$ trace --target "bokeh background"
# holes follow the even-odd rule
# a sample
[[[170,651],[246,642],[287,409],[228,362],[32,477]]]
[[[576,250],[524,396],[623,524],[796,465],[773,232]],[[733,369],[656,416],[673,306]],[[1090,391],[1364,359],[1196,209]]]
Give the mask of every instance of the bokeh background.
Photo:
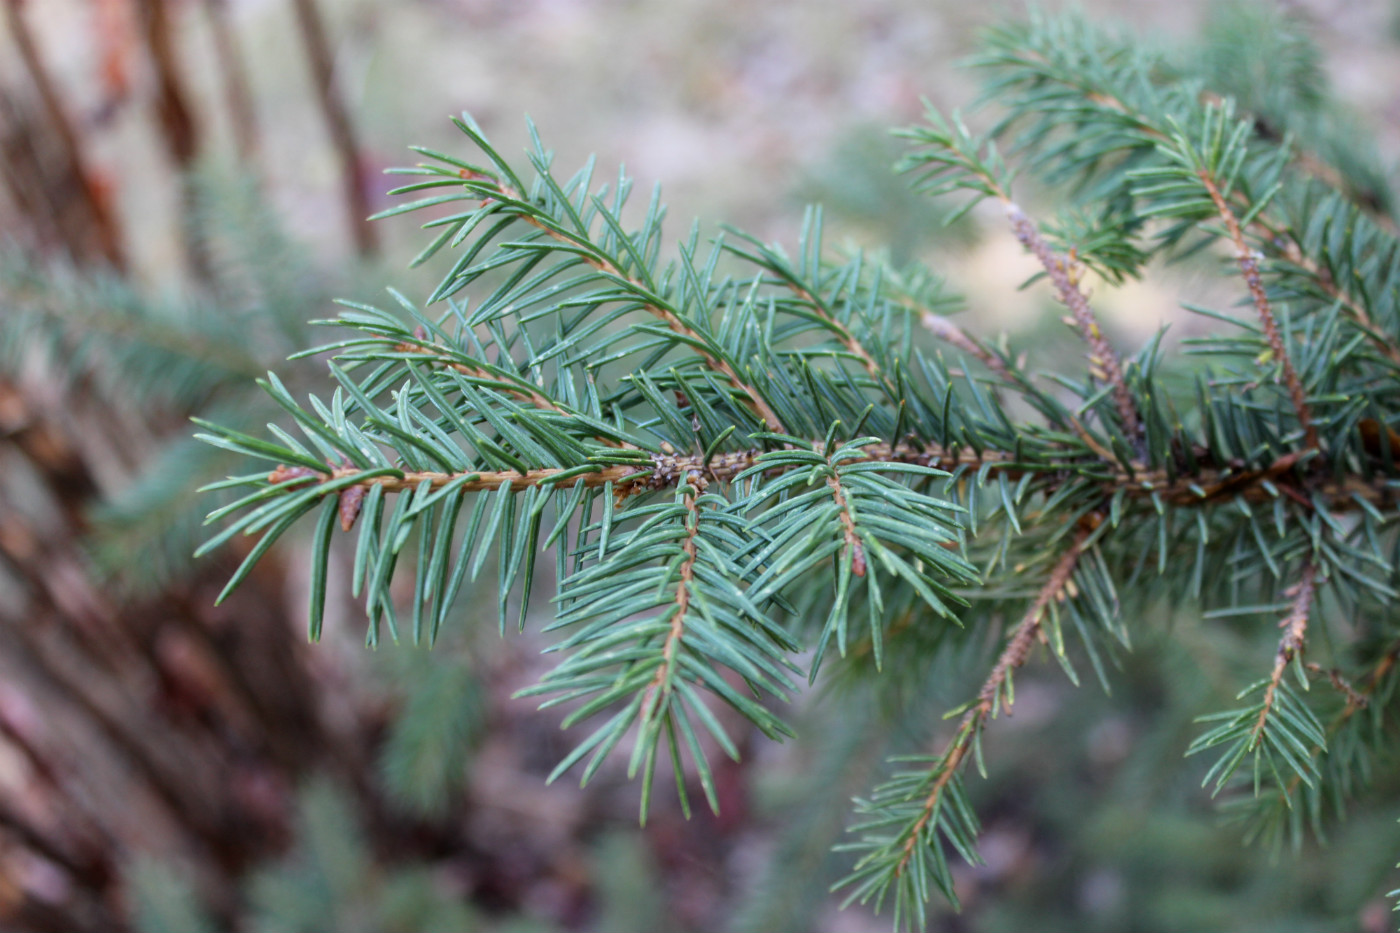
[[[748,738],[743,763],[718,770],[722,811],[686,819],[663,802],[644,831],[636,826],[637,787],[608,771],[586,789],[544,778],[571,746],[556,717],[509,696],[543,671],[535,636],[501,638],[467,598],[457,624],[433,652],[407,645],[364,650],[356,607],[342,600],[317,646],[304,638],[305,571],[287,545],[219,608],[213,601],[247,544],[192,561],[209,501],[194,489],[241,467],[189,438],[191,415],[255,427],[278,416],[251,381],[274,366],[297,393],[317,388],[321,366],[284,357],[329,337],[306,328],[337,297],[382,302],[386,285],[422,297],[436,271],[406,268],[426,238],[411,219],[362,220],[392,203],[382,169],[412,162],[409,143],[466,154],[448,115],[468,110],[507,155],[524,150],[528,114],[566,174],[594,153],[605,176],[624,164],[642,192],[663,183],[673,232],[725,222],[791,244],[809,201],[825,205],[829,237],[928,262],[967,298],[966,327],[1028,344],[1057,316],[1044,294],[1015,287],[1032,271],[1012,238],[975,216],[950,229],[889,170],[900,153],[887,128],[917,120],[923,96],[946,110],[976,97],[976,78],[957,68],[982,26],[1024,13],[1018,5],[874,0],[847,3],[585,0],[0,0],[0,929],[32,933],[107,931],[856,931],[888,929],[889,920],[827,895],[845,864],[835,855],[852,796],[871,787],[887,753],[922,749],[941,712],[965,696],[978,669],[953,657],[875,692],[863,678],[835,678],[799,700],[792,714],[801,740],[782,748]],[[936,930],[1387,930],[1398,811],[1369,808],[1300,853],[1243,847],[1181,760],[1197,715],[1231,693],[1256,644],[1218,622],[1166,617],[1113,676],[1114,695],[1067,686],[1054,670],[1018,678],[1017,716],[988,735],[992,774],[973,791],[986,822],[985,866],[960,872],[963,913],[939,915]],[[1233,30],[1286,14],[1305,24],[1335,90],[1391,166],[1400,152],[1400,6],[1380,0],[1319,0],[1245,8],[1181,0],[1081,5],[1159,44],[1220,53]],[[1098,297],[1107,322],[1131,342],[1178,318],[1177,302],[1200,285],[1188,268]]]

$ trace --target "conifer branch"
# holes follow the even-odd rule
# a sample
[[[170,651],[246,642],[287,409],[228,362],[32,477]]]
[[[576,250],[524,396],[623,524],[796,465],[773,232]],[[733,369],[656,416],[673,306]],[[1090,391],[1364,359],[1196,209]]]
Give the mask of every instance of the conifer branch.
[[[1140,433],[1139,409],[1126,383],[1118,355],[1100,329],[1087,297],[1079,284],[1083,269],[1072,256],[1059,254],[1049,245],[1037,226],[1010,197],[1011,172],[1004,163],[995,145],[975,139],[955,112],[951,124],[930,107],[926,115],[930,125],[907,130],[903,134],[929,147],[905,160],[905,168],[922,171],[921,186],[933,195],[960,189],[972,191],[975,197],[966,210],[984,198],[993,198],[1002,203],[1015,238],[1038,260],[1054,287],[1059,301],[1070,310],[1072,322],[1089,348],[1090,374],[1095,380],[1109,384],[1124,434],[1137,441]],[[961,331],[951,330],[937,319],[925,320],[925,325],[960,346],[968,343]],[[974,354],[986,361],[985,355],[973,350]]]
[[[394,352],[421,355],[427,362],[450,369],[487,384],[511,397],[527,403],[540,410],[549,411],[571,418],[577,418],[579,413],[563,407],[535,386],[520,378],[508,378],[479,366],[473,365],[445,352],[438,346],[431,344],[400,342],[392,346]],[[637,449],[635,444],[602,435],[595,435],[595,439],[608,446],[623,449]],[[422,334],[415,334],[415,338],[426,339]]]
[[[441,352],[431,345],[412,343],[399,343],[392,346],[394,352],[419,355],[428,363],[450,369],[472,378],[485,381],[495,380],[495,387],[506,394],[542,410],[551,411],[567,416],[575,414],[561,407],[545,394],[521,380],[506,382],[483,368],[465,363]]]
[[[1002,355],[995,352],[982,342],[972,337],[946,317],[927,310],[919,310],[920,320],[924,327],[939,339],[977,359],[1004,384],[1039,405],[1049,424],[1054,427],[1072,429],[1087,447],[1107,463],[1115,461],[1115,457],[1087,430],[1080,419],[1049,402],[1044,393],[1033,385],[1029,376],[1017,365],[1010,364]]]
[[[850,560],[853,574],[857,577],[865,577],[867,570],[867,562],[863,546],[860,540],[855,523],[852,517],[850,504],[843,488],[838,474],[833,470],[827,480],[837,507],[842,525],[846,551]]]
[[[1316,757],[1326,749],[1328,733],[1312,711],[1285,683],[1284,675],[1290,663],[1299,661],[1299,676],[1306,688],[1306,669],[1300,662],[1316,590],[1318,567],[1314,558],[1304,562],[1298,581],[1283,593],[1291,600],[1289,611],[1280,623],[1285,630],[1278,647],[1270,676],[1239,693],[1240,698],[1263,691],[1259,700],[1248,706],[1200,717],[1196,721],[1216,724],[1190,744],[1188,756],[1214,748],[1225,749],[1203,778],[1203,785],[1212,784],[1218,794],[1247,759],[1252,761],[1254,796],[1258,798],[1262,776],[1267,772],[1290,789],[1284,791],[1285,799],[1298,782],[1315,789],[1323,777]]]
[[[1197,173],[1210,196],[1235,248],[1237,261],[1262,324],[1271,353],[1281,366],[1284,381],[1295,411],[1304,430],[1304,442],[1307,447],[1315,449],[1318,445],[1318,437],[1307,400],[1307,395],[1278,327],[1260,275],[1257,255],[1249,248],[1237,219],[1212,175],[1202,168]]]
[[[1363,709],[1370,704],[1366,694],[1357,690],[1338,668],[1325,669],[1320,665],[1313,662],[1309,662],[1304,665],[1309,672],[1320,676],[1325,675],[1333,687],[1346,701],[1346,708]]]
[[[1030,42],[1013,45],[1010,33],[999,38],[997,51],[979,62],[983,67],[1004,70],[1003,89],[1043,89],[1050,84],[1058,84],[1077,105],[1065,108],[1047,107],[1046,113],[1056,113],[1055,120],[1081,123],[1070,132],[1084,129],[1083,123],[1100,129],[1085,102],[1111,115],[1112,135],[1120,137],[1110,148],[1118,150],[1169,143],[1171,113],[1180,114],[1185,102],[1166,92],[1149,106],[1135,106],[1127,97],[1151,88],[1153,81],[1145,66],[1103,68],[1099,60],[1089,67],[1080,59],[1056,60],[1046,46],[1032,47]],[[1288,264],[1333,301],[1338,302],[1346,314],[1361,327],[1374,347],[1396,366],[1400,366],[1400,343],[1376,327],[1362,301],[1342,283],[1338,283],[1324,265],[1306,253],[1300,232],[1271,218],[1246,192],[1237,187],[1226,195],[1232,211],[1249,220],[1242,226],[1254,236],[1261,251]],[[1231,100],[1205,94],[1191,104],[1231,106]],[[1088,58],[1111,57],[1127,49],[1095,49]],[[1111,74],[1124,79],[1125,87],[1113,88],[1103,79]],[[1098,159],[1084,160],[1085,172],[1091,172]],[[1295,156],[1299,151],[1295,145],[1288,151]],[[1023,113],[1030,114],[1034,108],[1023,107]],[[1393,233],[1387,234],[1393,244]]]
[[[1325,671],[1315,664],[1304,665],[1310,672],[1326,674],[1335,689],[1345,700],[1343,707],[1329,722],[1322,737],[1307,747],[1308,760],[1322,759],[1318,772],[1321,778],[1316,785],[1308,783],[1308,773],[1298,769],[1268,797],[1258,801],[1258,814],[1266,819],[1268,814],[1295,810],[1299,805],[1293,801],[1300,789],[1321,797],[1325,792],[1338,802],[1357,793],[1349,772],[1356,763],[1347,753],[1354,757],[1365,743],[1337,741],[1343,729],[1353,724],[1355,715],[1371,706],[1372,698],[1393,670],[1396,660],[1400,655],[1400,642],[1395,642],[1375,665],[1360,688],[1355,687],[1335,668]],[[1374,725],[1361,725],[1363,732],[1373,736],[1378,732]],[[1282,621],[1291,630],[1290,620],[1295,615],[1296,608]],[[1329,754],[1329,749],[1335,749],[1338,754]],[[1277,683],[1283,682],[1279,672]],[[1295,600],[1303,594],[1296,593]]]
[[[814,310],[817,314],[836,335],[839,343],[860,360],[867,373],[879,383],[888,385],[888,381],[875,359],[846,324],[840,321],[831,308],[823,299],[809,291],[799,282],[788,280],[786,283],[798,298]]]
[[[1294,233],[1275,224],[1261,212],[1257,212],[1248,226],[1256,229],[1261,247],[1264,251],[1287,263],[1304,275],[1327,297],[1338,304],[1366,335],[1372,346],[1396,367],[1400,369],[1400,343],[1377,327],[1359,299],[1347,289],[1337,282],[1327,269],[1304,253]]]
[[[565,723],[602,722],[560,763],[589,779],[626,739],[647,800],[657,749],[688,753],[714,806],[700,725],[728,755],[738,752],[708,708],[717,699],[774,739],[786,729],[754,694],[784,698],[798,657],[811,680],[831,653],[882,669],[884,640],[933,652],[961,637],[1020,616],[949,741],[858,800],[852,899],[894,901],[897,922],[924,929],[934,887],[956,902],[948,850],[976,862],[977,820],[962,784],[962,765],[980,756],[982,731],[1012,700],[1013,675],[1041,640],[1074,679],[1080,650],[1106,685],[1105,654],[1128,644],[1128,623],[1146,606],[1195,599],[1224,616],[1288,605],[1273,672],[1248,688],[1190,748],[1222,750],[1206,779],[1220,789],[1251,759],[1256,783],[1317,793],[1337,766],[1311,696],[1295,690],[1285,669],[1321,674],[1301,662],[1305,639],[1329,635],[1314,592],[1325,577],[1342,601],[1391,606],[1397,500],[1394,282],[1400,278],[1400,253],[1339,198],[1286,173],[1289,155],[1225,102],[1202,104],[1191,85],[1163,80],[1144,57],[1078,25],[994,37],[995,92],[1011,115],[984,139],[931,111],[908,161],[925,192],[1001,200],[1015,238],[1036,258],[1089,352],[1088,376],[1036,372],[938,314],[950,303],[930,277],[822,257],[820,213],[808,213],[797,257],[728,229],[703,252],[698,226],[665,262],[659,194],[635,229],[620,219],[631,182],[595,186],[592,162],[563,182],[537,137],[529,154],[536,176],[527,186],[467,119],[459,124],[493,167],[487,170],[436,152],[401,192],[435,190],[392,214],[468,201],[425,225],[438,230],[420,261],[445,248],[460,253],[427,304],[480,288],[433,319],[399,299],[421,328],[365,305],[336,323],[357,333],[334,348],[335,393],[298,401],[272,376],[265,385],[305,438],[273,425],[269,440],[213,427],[206,441],[278,466],[212,486],[241,495],[210,517],[237,516],[205,548],[242,534],[262,534],[231,586],[301,517],[319,511],[311,565],[324,569],[337,522],[356,533],[351,592],[365,599],[373,642],[381,616],[393,627],[395,562],[415,562],[413,637],[432,638],[467,580],[495,565],[500,607],[513,595],[525,625],[537,555],[552,549],[559,567],[554,630],[564,661],[528,693],[572,706]],[[1158,340],[1121,357],[1102,334],[1080,276],[1089,269],[1111,284],[1141,275],[1154,254],[1179,254],[1222,237],[1222,224],[1263,326],[1197,309],[1240,328],[1188,342],[1225,368],[1174,370]],[[1019,167],[1072,186],[1087,202],[1040,226],[1008,197]],[[1369,644],[1362,653],[1375,674],[1354,688],[1334,672],[1345,724],[1392,671]],[[913,346],[909,325],[916,323],[987,371],[974,377]],[[1257,377],[1271,354],[1292,403]],[[1025,565],[1037,568],[1031,598],[1007,587]],[[1285,300],[1299,325],[1286,344],[1274,314]],[[312,631],[318,630],[326,573],[312,581]],[[1010,130],[1013,167],[997,148]],[[1368,742],[1349,729],[1338,746]],[[1135,589],[1126,613],[1117,587]]]

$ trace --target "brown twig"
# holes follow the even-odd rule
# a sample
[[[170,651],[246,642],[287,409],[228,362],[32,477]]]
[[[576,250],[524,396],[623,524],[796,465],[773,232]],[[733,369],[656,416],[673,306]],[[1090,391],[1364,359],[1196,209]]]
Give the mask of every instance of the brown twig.
[[[843,487],[834,469],[827,481],[832,491],[842,524],[846,549],[851,556],[852,571],[856,577],[864,577],[867,570],[867,562],[865,552],[850,512],[850,507]]]
[[[1305,433],[1305,446],[1315,449],[1318,445],[1318,437],[1307,402],[1306,392],[1276,323],[1259,271],[1259,257],[1249,248],[1237,219],[1211,174],[1203,169],[1197,173],[1209,193],[1235,247],[1238,264],[1262,323],[1266,339],[1274,358],[1281,364],[1284,381],[1294,408]]]
[[[1326,675],[1333,688],[1346,699],[1347,706],[1362,709],[1370,705],[1367,695],[1358,690],[1346,679],[1337,667],[1325,669],[1320,665],[1309,661],[1304,667],[1311,674],[1320,675]]]
[[[1121,490],[1132,500],[1156,498],[1167,504],[1186,507],[1208,506],[1236,500],[1252,503],[1271,502],[1277,493],[1316,497],[1333,513],[1362,509],[1361,501],[1373,506],[1394,504],[1399,494],[1383,476],[1370,480],[1355,476],[1317,481],[1295,488],[1289,475],[1300,458],[1295,452],[1258,471],[1211,467],[1187,476],[1134,463],[1131,470],[1120,469],[1096,479],[1105,498]],[[426,480],[434,489],[473,476],[460,487],[466,492],[491,491],[508,484],[517,490],[540,485],[601,487],[609,483],[638,491],[670,488],[692,471],[709,480],[728,481],[756,464],[764,450],[754,448],[715,455],[707,461],[700,455],[653,455],[646,465],[611,464],[586,473],[572,473],[570,468],[455,472],[403,471],[400,476],[380,475],[364,478],[363,486],[380,485],[389,493],[412,491]],[[1003,474],[1013,480],[1029,474],[1042,473],[1050,490],[1066,480],[1064,473],[1084,464],[1084,451],[1066,447],[1063,463],[1033,468],[1000,451],[977,452],[956,447],[880,443],[863,448],[863,461],[919,464],[949,471],[962,467],[987,470],[989,474]],[[300,476],[340,479],[366,471],[342,466],[321,474],[304,467],[281,467],[269,473],[268,482],[277,483]]]
[[[1292,232],[1276,226],[1261,213],[1255,216],[1248,225],[1266,247],[1277,252],[1278,257],[1307,274],[1328,298],[1338,303],[1370,339],[1373,346],[1393,364],[1400,368],[1400,346],[1376,328],[1367,312],[1353,295],[1335,281],[1329,271],[1305,255]]]
[[[393,349],[398,352],[418,354],[424,357],[426,361],[451,369],[473,378],[488,381],[504,392],[541,410],[550,411],[569,417],[576,417],[575,413],[561,407],[546,395],[521,380],[506,380],[487,371],[439,353],[434,345],[402,342],[394,345]],[[627,442],[620,442],[605,436],[595,436],[595,439],[607,445],[624,449],[636,449],[635,445]]]
[[[700,515],[695,486],[705,481],[699,475],[691,475],[691,489],[684,496],[687,517],[685,538],[682,548],[683,559],[679,568],[674,610],[662,649],[662,657],[639,710],[639,718],[645,722],[653,715],[658,699],[670,692],[670,672],[674,669],[675,655],[684,637],[686,617],[691,597],[691,590],[698,550],[697,543]]]
[[[572,414],[559,406],[550,398],[537,390],[518,381],[504,379],[485,370],[437,352],[435,346],[403,342],[392,346],[395,352],[421,355],[426,362],[456,371],[472,378],[491,382],[504,393],[542,410],[568,415]]]
[[[944,317],[924,310],[921,315],[923,326],[941,340],[976,357],[1005,384],[1027,396],[1043,396],[1031,383],[1030,379],[1020,369],[1009,366],[1004,359]],[[1051,425],[1061,428],[1072,428],[1086,445],[1108,463],[1116,462],[1116,457],[1088,432],[1080,420],[1072,415],[1068,415],[1069,424],[1046,407],[1046,415]]]
[[[1026,386],[1023,377],[1009,368],[1001,358],[945,317],[926,310],[921,312],[920,319],[924,327],[939,339],[976,358],[1000,378],[1009,383],[1018,386]]]
[[[1116,352],[1101,331],[1087,297],[1078,284],[1079,271],[1071,259],[1054,252],[1032,220],[1013,202],[1006,200],[1005,207],[1008,218],[1019,242],[1038,259],[1054,286],[1061,302],[1066,305],[1090,350],[1091,373],[1111,385],[1114,399],[1126,436],[1135,437],[1139,431],[1139,419],[1136,405],[1126,384]]]
[[[1025,663],[1039,635],[1043,619],[1051,603],[1064,597],[1090,531],[1085,527],[1078,530],[1073,544],[1061,557],[1013,633],[979,692],[976,702],[964,713],[957,731],[937,765],[939,772],[926,798],[920,814],[911,826],[895,871],[896,876],[903,874],[918,844],[923,830],[934,816],[947,785],[953,778],[979,732],[1000,707],[1010,713],[1011,701],[1005,690],[1012,671]]]
[[[794,294],[820,316],[836,334],[839,342],[861,361],[868,374],[879,382],[887,383],[885,376],[871,354],[847,327],[839,321],[825,301],[793,281],[785,280],[785,284],[792,290]]]

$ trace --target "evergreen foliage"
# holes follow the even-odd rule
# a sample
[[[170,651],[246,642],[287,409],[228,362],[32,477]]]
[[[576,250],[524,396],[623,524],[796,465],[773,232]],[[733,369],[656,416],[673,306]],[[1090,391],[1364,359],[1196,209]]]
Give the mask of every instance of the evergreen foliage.
[[[432,239],[416,261],[452,257],[426,309],[396,294],[392,311],[351,303],[331,322],[352,335],[306,354],[332,352],[333,392],[299,398],[274,374],[263,383],[298,433],[271,424],[265,437],[207,422],[204,440],[269,464],[213,486],[242,496],[210,514],[221,526],[206,550],[239,535],[259,535],[229,589],[291,528],[312,522],[310,636],[319,636],[335,539],[353,539],[352,593],[367,606],[367,638],[434,642],[457,600],[487,571],[503,629],[525,624],[544,555],[553,553],[556,668],[525,694],[568,706],[567,725],[588,724],[554,776],[576,768],[585,783],[616,757],[640,782],[643,821],[660,761],[668,762],[683,804],[694,787],[716,808],[712,758],[738,755],[737,728],[790,736],[779,706],[801,683],[843,668],[933,669],[938,658],[993,637],[1000,646],[977,691],[854,805],[848,898],[892,907],[897,926],[922,930],[935,891],[956,904],[952,860],[978,861],[967,765],[983,770],[983,731],[1014,706],[1016,670],[1044,653],[1077,682],[1086,666],[1106,688],[1150,609],[1164,604],[1280,631],[1232,707],[1205,717],[1189,752],[1207,758],[1204,782],[1254,838],[1302,841],[1367,789],[1367,774],[1388,751],[1400,632],[1396,632],[1400,250],[1385,173],[1334,113],[1313,51],[1288,22],[1268,21],[1232,67],[1226,46],[1184,59],[1074,18],[1036,17],[989,33],[977,62],[999,116],[985,134],[935,110],[902,134],[912,146],[903,166],[927,195],[957,198],[955,216],[989,200],[1030,255],[1089,358],[1080,371],[1055,374],[955,325],[939,279],[861,255],[832,259],[814,208],[793,254],[730,229],[706,241],[693,226],[667,259],[659,194],[630,209],[628,178],[598,184],[593,164],[562,177],[536,136],[525,173],[496,151],[470,117],[457,122],[475,152],[468,158],[430,151],[397,193],[415,198],[381,216],[419,213]],[[1120,354],[1096,319],[1088,283],[1143,277],[1152,263],[1206,256],[1240,303],[1231,309],[1188,306],[1214,329],[1168,355],[1160,334],[1132,354]],[[1061,215],[1040,219],[1012,197],[1027,178],[1065,198]]]

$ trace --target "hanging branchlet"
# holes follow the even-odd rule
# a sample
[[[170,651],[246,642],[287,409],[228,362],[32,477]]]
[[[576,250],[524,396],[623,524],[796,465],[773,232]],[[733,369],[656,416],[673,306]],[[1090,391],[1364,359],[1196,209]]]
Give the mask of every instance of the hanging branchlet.
[[[921,899],[909,895],[933,882],[956,906],[957,900],[940,836],[971,864],[979,862],[973,843],[977,828],[958,774],[969,753],[980,755],[981,734],[988,721],[1004,710],[1009,716],[1015,697],[1011,684],[1013,672],[1027,661],[1037,641],[1044,640],[1043,624],[1054,603],[1065,600],[1097,516],[1087,515],[1066,551],[1060,556],[1011,635],[975,699],[963,713],[953,737],[937,755],[913,760],[928,764],[927,770],[904,772],[877,790],[871,801],[857,801],[858,811],[870,818],[850,828],[862,838],[844,847],[863,854],[850,875],[837,884],[852,889],[847,901],[881,903],[893,888],[896,895],[896,923],[919,930],[927,926]]]
[[[1013,672],[1025,664],[1041,635],[1042,623],[1051,603],[1062,599],[1071,581],[1088,531],[1077,532],[1076,539],[1055,564],[1045,582],[1011,635],[979,692],[973,705],[964,713],[956,734],[943,756],[942,771],[925,802],[921,819],[914,825],[895,873],[902,874],[906,869],[920,833],[935,809],[952,771],[958,767],[989,719],[1001,712],[1011,715],[1015,695],[1010,684]]]
[[[1260,698],[1248,706],[1203,717],[1198,721],[1216,724],[1191,744],[1188,756],[1219,747],[1224,750],[1203,779],[1203,785],[1213,784],[1215,794],[1224,789],[1247,757],[1253,760],[1252,778],[1255,798],[1260,796],[1262,779],[1266,773],[1277,777],[1279,785],[1314,787],[1322,777],[1317,758],[1327,750],[1327,732],[1315,715],[1284,680],[1290,664],[1297,668],[1299,684],[1306,690],[1309,681],[1301,658],[1318,582],[1318,565],[1311,559],[1303,564],[1297,582],[1283,592],[1290,601],[1289,610],[1279,624],[1284,629],[1270,676],[1241,692],[1239,699],[1256,693]],[[1286,769],[1293,777],[1284,780],[1279,769]]]
[[[1300,666],[1306,632],[1316,587],[1317,568],[1314,562],[1308,561],[1302,569],[1299,581],[1285,591],[1284,595],[1292,599],[1290,611],[1279,623],[1284,632],[1279,644],[1273,669],[1262,700],[1260,713],[1250,738],[1250,748],[1257,747],[1274,707],[1274,699],[1289,664],[1298,661]]]

